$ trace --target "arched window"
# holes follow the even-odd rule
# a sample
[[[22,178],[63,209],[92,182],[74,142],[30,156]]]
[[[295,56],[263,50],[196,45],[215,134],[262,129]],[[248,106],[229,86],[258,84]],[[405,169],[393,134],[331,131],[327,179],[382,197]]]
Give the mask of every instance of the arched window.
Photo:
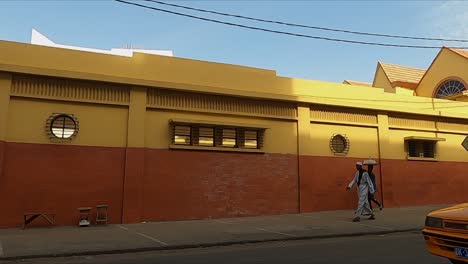
[[[451,79],[451,80],[444,81],[438,88],[435,97],[438,98],[442,98],[450,96],[456,94],[460,93],[467,89],[463,83],[457,80],[455,80]]]

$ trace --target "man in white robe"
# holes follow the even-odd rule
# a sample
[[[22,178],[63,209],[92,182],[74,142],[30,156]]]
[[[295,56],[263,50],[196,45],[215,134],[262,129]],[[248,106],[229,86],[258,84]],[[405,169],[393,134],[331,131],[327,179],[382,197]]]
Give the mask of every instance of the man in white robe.
[[[362,162],[356,162],[356,168],[357,170],[353,179],[348,185],[347,190],[351,189],[355,184],[357,185],[358,201],[358,207],[355,213],[355,217],[352,222],[359,222],[361,216],[363,212],[368,212],[370,215],[369,220],[374,220],[375,218],[374,214],[370,207],[368,199],[368,194],[369,192],[373,194],[375,191],[374,187],[368,173],[362,167]]]

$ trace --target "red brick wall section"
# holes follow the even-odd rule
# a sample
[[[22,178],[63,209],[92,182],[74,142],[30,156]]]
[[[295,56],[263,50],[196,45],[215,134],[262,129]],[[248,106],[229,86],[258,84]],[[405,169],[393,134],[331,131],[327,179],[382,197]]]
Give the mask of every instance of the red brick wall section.
[[[385,202],[387,207],[415,206],[419,205],[436,204],[448,204],[466,202],[468,201],[468,162],[445,162],[441,161],[437,162],[411,161],[403,160],[383,160],[382,163],[384,191]]]
[[[194,219],[259,215],[285,214],[298,212],[298,178],[297,155],[226,153],[214,152],[167,150],[153,150],[147,149],[146,154],[144,190],[144,220],[167,220]]]
[[[363,159],[358,159],[342,157],[324,157],[300,156],[300,178],[301,212],[308,212],[328,210],[351,209],[357,207],[357,198],[356,187],[349,191],[346,191],[346,187],[353,178],[356,171],[355,166],[356,162],[365,160]],[[378,187],[380,187],[379,182],[379,177],[378,168],[374,168]]]
[[[123,200],[123,210],[122,223],[131,223],[140,222],[142,218],[143,206],[142,202],[143,192],[143,182],[145,170],[145,150],[142,148],[127,148],[126,152],[125,165],[125,172]]]
[[[78,207],[94,207],[99,204],[109,204],[110,223],[119,223],[121,220],[123,171],[124,157],[124,149],[96,147],[82,147],[66,145],[50,145],[6,143],[3,174],[0,178],[0,209],[2,214],[0,218],[0,227],[12,227],[21,225],[23,213],[36,212],[49,212],[56,213],[56,220],[59,225],[76,225],[78,220]]]

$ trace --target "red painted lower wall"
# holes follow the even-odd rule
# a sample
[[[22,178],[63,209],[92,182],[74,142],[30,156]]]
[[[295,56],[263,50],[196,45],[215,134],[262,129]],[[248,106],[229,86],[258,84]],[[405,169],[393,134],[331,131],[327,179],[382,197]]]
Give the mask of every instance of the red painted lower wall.
[[[460,203],[468,201],[468,162],[450,162],[444,161],[434,162],[399,160],[382,159],[380,166],[375,166],[374,171],[376,178],[378,191],[377,198],[382,202],[382,196],[386,207],[414,206],[420,205]],[[353,177],[355,172],[355,162],[365,160],[342,157],[324,157],[300,156],[300,178],[301,212],[343,209],[354,209],[357,204],[357,195],[355,190],[345,191],[346,187]]]
[[[1,177],[4,165],[4,153],[5,143],[4,141],[0,141],[0,177]]]
[[[163,220],[194,219],[214,217],[232,217],[248,215],[264,215],[294,213],[298,212],[298,178],[297,155],[228,153],[191,151],[154,150],[146,149],[146,165],[144,185],[144,220]]]
[[[23,213],[38,212],[47,212],[56,213],[56,220],[58,225],[76,225],[78,220],[78,207],[94,207],[99,204],[109,204],[110,219],[111,223],[120,223],[122,212],[122,196],[124,163],[125,155],[124,149],[96,147],[84,147],[65,145],[50,145],[6,143],[5,148],[3,173],[0,178],[0,210],[2,214],[0,218],[0,227],[12,227],[21,226]]]
[[[309,212],[327,210],[350,209],[356,207],[357,201],[357,194],[355,188],[349,191],[345,191],[347,186],[354,176],[355,170],[355,163],[364,159],[355,159],[343,157],[328,157],[300,156],[300,173],[301,177],[300,181],[301,207],[301,212]],[[378,175],[375,179],[378,180]]]
[[[446,162],[442,161],[436,162],[412,161],[400,160],[383,160],[382,165],[384,192],[386,206],[394,207],[420,205],[435,204],[448,204],[466,202],[468,201],[468,162]]]
[[[78,220],[78,207],[94,207],[99,204],[110,205],[110,223],[213,218],[279,214],[355,208],[357,200],[356,190],[345,191],[347,184],[352,180],[355,170],[355,162],[364,160],[342,157],[319,157],[278,154],[260,154],[132,148],[116,148],[9,143],[0,142],[0,212],[0,227],[16,227],[21,225],[23,214],[33,212],[55,212],[58,225],[75,225]],[[383,182],[384,204],[388,207],[468,202],[468,162],[431,162],[396,160],[383,160],[375,169],[379,191]],[[377,196],[382,200],[382,192]]]
[[[126,151],[124,178],[123,201],[123,208],[122,223],[133,223],[142,221],[143,207],[143,200],[144,190],[143,188],[145,172],[145,150],[142,148],[127,148]]]

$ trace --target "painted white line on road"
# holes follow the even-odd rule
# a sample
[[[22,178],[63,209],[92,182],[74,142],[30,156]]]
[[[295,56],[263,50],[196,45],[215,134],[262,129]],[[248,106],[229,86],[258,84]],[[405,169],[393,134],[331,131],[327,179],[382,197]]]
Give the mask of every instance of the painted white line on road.
[[[228,224],[235,224],[233,223],[227,222],[219,220],[214,219],[212,220],[219,223]]]
[[[339,222],[351,224],[357,224],[363,226],[372,227],[384,229],[388,230],[392,230],[394,229],[386,227],[375,225],[363,224],[359,222],[353,222],[343,221],[339,221]]]
[[[303,215],[299,215],[299,216],[312,219],[320,219],[320,217],[315,216]]]
[[[283,235],[285,236],[296,237],[296,235],[285,233],[274,231],[262,228],[255,228],[255,229],[267,232],[272,233]]]
[[[120,225],[115,225],[118,227],[125,230],[129,231],[129,229]]]
[[[151,240],[160,244],[167,246],[168,244],[155,238],[142,233],[135,233],[141,236]]]
[[[4,255],[3,245],[1,241],[0,242],[0,257],[3,257]]]

